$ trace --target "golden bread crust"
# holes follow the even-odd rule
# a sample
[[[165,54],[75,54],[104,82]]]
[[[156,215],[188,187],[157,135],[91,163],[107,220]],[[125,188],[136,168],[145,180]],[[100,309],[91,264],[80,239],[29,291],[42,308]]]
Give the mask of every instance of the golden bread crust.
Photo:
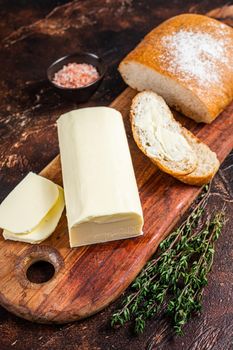
[[[215,154],[215,160],[213,164],[212,162],[212,167],[207,171],[203,172],[202,174],[197,176],[196,172],[195,171],[189,174],[182,176],[176,176],[176,178],[183,182],[187,184],[198,186],[201,186],[209,183],[214,176],[217,172],[220,166],[220,163],[215,153],[209,149],[209,147],[201,142],[197,137],[188,130],[185,128],[183,128],[184,131],[184,135],[189,143],[191,142],[194,145],[202,145],[202,147],[205,147],[206,153],[210,152]],[[198,164],[199,167],[202,164]]]

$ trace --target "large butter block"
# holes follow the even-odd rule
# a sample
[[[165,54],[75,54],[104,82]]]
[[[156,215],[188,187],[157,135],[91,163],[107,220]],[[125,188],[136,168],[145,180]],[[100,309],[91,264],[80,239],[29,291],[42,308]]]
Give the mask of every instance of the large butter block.
[[[142,210],[124,126],[121,114],[112,108],[104,107],[91,107],[72,111],[61,116],[58,121],[58,131],[65,197],[71,247],[134,237],[142,234],[143,218]]]

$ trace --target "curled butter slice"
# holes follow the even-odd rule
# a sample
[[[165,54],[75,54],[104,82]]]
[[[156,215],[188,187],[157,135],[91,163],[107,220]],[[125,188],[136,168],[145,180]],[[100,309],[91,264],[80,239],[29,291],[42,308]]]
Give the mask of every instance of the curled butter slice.
[[[57,201],[59,196],[58,186],[51,181],[36,174],[30,172],[13,190],[0,205],[0,227],[15,234],[31,232],[41,221],[47,214]]]
[[[64,193],[63,189],[59,186],[58,186],[59,195],[57,201],[47,214],[35,228],[31,232],[27,233],[16,234],[6,230],[3,231],[3,237],[10,240],[19,241],[34,244],[39,243],[43,241],[49,237],[55,230],[64,209]]]

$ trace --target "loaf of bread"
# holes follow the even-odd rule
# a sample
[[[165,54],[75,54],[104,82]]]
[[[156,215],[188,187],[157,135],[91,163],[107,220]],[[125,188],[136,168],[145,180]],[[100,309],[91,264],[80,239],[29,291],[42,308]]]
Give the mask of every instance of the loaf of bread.
[[[131,122],[134,139],[138,146],[145,155],[162,170],[185,183],[195,185],[202,185],[208,183],[217,171],[219,167],[219,162],[215,153],[210,150],[208,146],[203,143],[190,132],[179,124],[174,118],[169,108],[163,99],[155,93],[150,91],[145,91],[136,95],[132,102],[130,113]]]
[[[211,123],[219,114],[233,99],[233,29],[230,27],[218,21],[202,15],[192,14],[182,14],[166,21],[150,32],[134,50],[128,54],[124,60],[120,63],[119,70],[123,78],[127,84],[138,91],[151,90],[162,96],[168,104],[184,114],[198,122]]]

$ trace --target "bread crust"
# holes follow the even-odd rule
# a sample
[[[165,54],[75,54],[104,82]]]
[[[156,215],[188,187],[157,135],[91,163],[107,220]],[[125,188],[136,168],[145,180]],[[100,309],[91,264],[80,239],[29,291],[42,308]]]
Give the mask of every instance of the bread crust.
[[[209,183],[219,169],[220,163],[215,153],[209,149],[209,147],[198,139],[198,138],[185,128],[183,128],[184,135],[189,143],[191,139],[193,144],[201,145],[203,149],[206,153],[211,153],[214,157],[215,159],[213,163],[212,162],[212,167],[206,172],[201,175],[197,176],[195,172],[195,171],[189,174],[182,176],[176,176],[177,179],[187,184],[198,186],[201,186]]]
[[[173,35],[181,29],[199,33],[199,32],[211,35],[216,41],[220,41],[224,37],[224,54],[229,62],[233,62],[233,29],[222,23],[206,16],[194,14],[182,14],[165,21],[149,33],[135,49],[129,53],[119,66],[119,70],[124,80],[123,67],[130,62],[137,62],[149,68],[166,77],[170,78],[186,89],[190,90],[205,108],[208,112],[208,118],[196,117],[190,110],[190,115],[186,115],[197,121],[212,122],[233,99],[233,73],[232,64],[225,64],[218,58],[214,59],[214,70],[218,71],[219,79],[217,82],[211,82],[210,87],[206,88],[206,86],[201,84],[195,77],[189,77],[186,82],[184,78],[185,72],[181,73],[176,71],[167,70],[167,64],[159,57],[167,57],[169,60],[173,53],[168,51],[164,43],[163,38],[169,35]],[[173,107],[184,112],[182,106],[177,105]]]
[[[180,177],[176,176],[177,179],[182,182],[189,185],[198,186],[202,186],[208,184],[211,180],[217,171],[218,171],[219,167],[220,166],[216,166],[214,173],[208,174],[208,176],[202,176],[198,177],[194,176],[191,174],[186,177],[184,176],[183,178],[182,176]]]

